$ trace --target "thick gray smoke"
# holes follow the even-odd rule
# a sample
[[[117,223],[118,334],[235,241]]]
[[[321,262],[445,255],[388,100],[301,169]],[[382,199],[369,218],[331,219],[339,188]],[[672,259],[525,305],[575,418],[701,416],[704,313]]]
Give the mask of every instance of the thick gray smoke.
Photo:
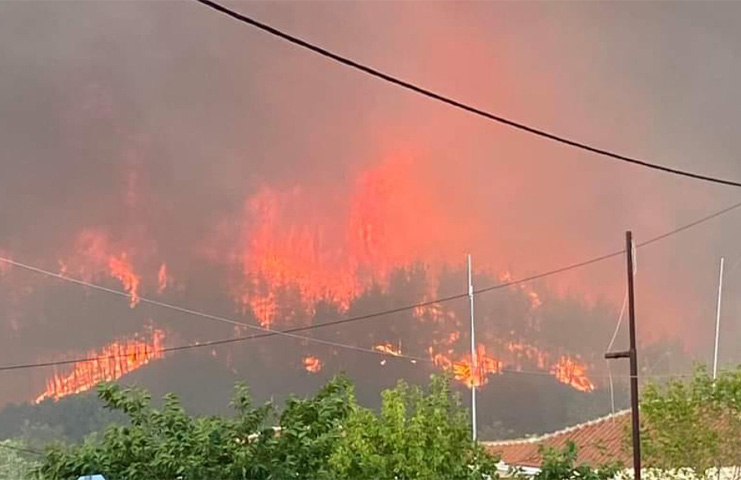
[[[473,118],[330,63],[189,2],[34,2],[0,2],[0,253],[57,271],[83,229],[104,230],[112,243],[135,245],[140,258],[153,259],[147,274],[153,279],[162,260],[182,286],[171,298],[195,308],[232,317],[237,312],[229,301],[230,268],[207,259],[233,253],[234,239],[219,253],[221,235],[239,219],[247,198],[264,185],[280,190],[300,188],[325,194],[329,219],[355,188],[354,178],[395,152],[410,152],[425,178],[443,179],[436,187],[450,210],[467,220],[445,226],[470,238],[470,251],[518,277],[621,249],[625,229],[633,229],[638,240],[660,234],[735,202],[741,196],[731,188],[701,184],[588,155]],[[706,174],[741,179],[738,91],[741,75],[739,3],[467,3],[447,2],[261,3],[233,2],[231,6],[337,51],[449,95],[551,131],[660,163]],[[739,324],[739,215],[734,213],[639,252],[639,327],[647,342],[664,337],[679,339],[699,360],[709,358],[718,260],[724,254],[729,262],[722,357],[725,362],[741,360],[732,348],[741,334]],[[0,364],[27,362],[91,348],[154,323],[176,331],[184,340],[222,338],[232,331],[144,308],[130,309],[125,303],[15,270],[0,272]],[[616,260],[551,279],[541,288],[586,301],[570,310],[602,321],[588,347],[595,359],[600,358],[624,292],[624,265]],[[18,375],[0,383],[0,403],[23,400],[39,388],[39,377]],[[539,318],[554,343],[580,337],[551,323],[570,316],[563,312]],[[281,380],[263,372],[264,392]]]

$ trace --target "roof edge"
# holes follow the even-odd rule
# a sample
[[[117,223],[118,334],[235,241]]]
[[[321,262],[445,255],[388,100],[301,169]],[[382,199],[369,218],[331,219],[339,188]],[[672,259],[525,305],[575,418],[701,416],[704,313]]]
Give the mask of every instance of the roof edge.
[[[560,435],[568,434],[584,428],[588,427],[623,416],[630,413],[630,409],[625,409],[602,417],[579,424],[568,427],[564,429],[553,432],[527,438],[523,438],[510,440],[506,440],[487,442],[481,442],[482,445],[486,447],[493,447],[537,443],[551,438]]]

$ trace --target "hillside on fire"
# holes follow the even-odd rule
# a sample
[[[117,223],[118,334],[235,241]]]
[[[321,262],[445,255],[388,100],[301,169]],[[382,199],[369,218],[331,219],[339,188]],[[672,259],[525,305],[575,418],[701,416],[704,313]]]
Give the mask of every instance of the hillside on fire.
[[[711,363],[714,375],[741,361],[741,267],[739,92],[741,80],[741,3],[577,2],[332,2],[278,1],[91,2],[69,0],[0,3],[0,448],[29,456],[58,442],[75,444],[128,425],[140,391],[152,395],[147,413],[176,404],[178,419],[228,419],[234,386],[247,383],[254,405],[294,405],[333,389],[349,392],[360,422],[384,422],[384,399],[398,394],[431,401],[418,387],[446,378],[443,398],[460,400],[450,418],[456,435],[466,430],[464,465],[490,467],[475,441],[521,440],[596,420],[632,406],[637,413],[643,387],[689,376],[695,363]]]
[[[98,382],[112,380],[145,386],[157,397],[172,391],[179,393],[187,409],[199,413],[222,413],[234,382],[240,379],[248,381],[257,400],[281,400],[291,393],[308,395],[339,371],[356,381],[359,401],[373,407],[379,390],[393,386],[400,377],[416,383],[424,383],[431,373],[450,371],[461,394],[473,383],[479,387],[481,435],[487,438],[502,438],[562,427],[604,413],[609,404],[606,370],[599,357],[589,353],[586,332],[598,339],[611,335],[613,312],[606,306],[590,306],[573,299],[555,297],[543,288],[537,303],[533,303],[533,291],[511,289],[478,301],[479,374],[471,375],[470,357],[455,354],[467,350],[464,320],[456,323],[456,314],[466,320],[466,302],[457,302],[444,309],[439,305],[421,312],[405,312],[374,321],[371,333],[366,325],[348,325],[315,333],[316,337],[340,343],[367,336],[367,352],[349,354],[336,347],[298,342],[291,338],[258,339],[176,353],[165,351],[167,345],[196,344],[198,339],[185,336],[181,330],[155,328],[144,319],[145,329],[118,336],[118,340],[76,355],[99,359],[56,366],[46,377],[42,376],[26,407],[10,405],[0,411],[0,432],[11,437],[20,433],[24,420],[75,431],[73,416],[52,413],[57,408],[68,413],[78,395],[86,399]],[[427,282],[422,269],[395,272],[393,282],[383,291],[378,289],[360,296],[348,307],[348,314],[354,316],[419,301],[412,292],[424,292]],[[668,350],[680,356],[680,347],[662,342],[644,354],[645,365],[657,364]],[[290,311],[297,321],[283,325],[285,329],[325,321],[318,313],[311,317],[296,306]],[[627,399],[625,377],[616,374],[613,383],[621,407]],[[455,285],[465,272],[453,270],[441,273],[441,284]],[[539,327],[544,317],[560,319],[561,333]],[[122,318],[138,312],[122,302]],[[186,289],[181,298],[165,297],[165,301],[178,303],[189,296]],[[74,303],[84,306],[92,300],[80,295]],[[496,322],[495,318],[517,319],[510,323]],[[481,274],[481,282],[490,280]],[[445,297],[445,290],[435,293]]]

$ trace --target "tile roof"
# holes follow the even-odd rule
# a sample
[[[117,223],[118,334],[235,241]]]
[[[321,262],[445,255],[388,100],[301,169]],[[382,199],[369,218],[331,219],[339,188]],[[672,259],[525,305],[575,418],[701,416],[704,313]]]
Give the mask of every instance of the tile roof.
[[[542,458],[538,450],[542,446],[562,450],[570,439],[578,446],[578,455],[577,462],[588,464],[595,467],[603,464],[617,461],[627,466],[631,464],[632,451],[624,442],[626,429],[630,428],[630,410],[625,410],[620,412],[556,432],[532,438],[495,442],[484,442],[484,446],[491,452],[501,457],[501,461],[511,466],[532,467],[540,467]]]

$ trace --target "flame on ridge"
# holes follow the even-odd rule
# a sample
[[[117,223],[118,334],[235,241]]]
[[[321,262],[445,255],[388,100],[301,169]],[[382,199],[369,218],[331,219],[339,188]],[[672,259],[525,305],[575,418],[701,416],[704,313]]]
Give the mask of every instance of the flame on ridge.
[[[435,270],[447,264],[460,263],[464,246],[459,229],[447,228],[453,222],[462,222],[453,213],[447,214],[449,208],[433,187],[418,179],[419,174],[412,161],[404,157],[394,157],[385,162],[360,174],[348,196],[332,200],[330,205],[315,199],[323,196],[297,188],[282,191],[264,187],[246,200],[242,222],[238,221],[240,242],[237,254],[242,277],[234,286],[234,298],[243,311],[251,311],[263,327],[270,327],[278,319],[281,292],[295,292],[307,312],[311,313],[320,300],[329,300],[345,312],[353,300],[372,286],[387,287],[391,273],[396,269],[410,267],[420,261],[429,269],[434,283]],[[326,213],[330,208],[333,213],[329,218]]]
[[[476,355],[476,366],[474,369],[471,354],[455,359],[451,356],[453,352],[450,348],[446,353],[436,352],[433,347],[428,347],[428,352],[434,364],[441,369],[452,372],[455,379],[470,388],[486,385],[490,375],[502,374],[504,366],[510,364],[499,357],[489,354],[484,345],[478,344]],[[587,375],[587,365],[578,357],[561,355],[555,363],[551,364],[548,354],[531,345],[520,343],[511,342],[506,345],[506,350],[518,357],[524,357],[541,371],[550,373],[560,382],[582,392],[592,392],[596,388]],[[514,371],[522,372],[522,362],[516,358],[512,363]]]
[[[591,392],[595,390],[595,386],[588,377],[586,373],[587,368],[585,364],[579,361],[579,359],[567,356],[561,356],[556,364],[551,367],[550,373],[556,377],[559,381],[568,385],[581,392]]]
[[[137,338],[113,342],[100,349],[87,352],[84,356],[97,359],[73,363],[72,371],[66,374],[55,373],[51,378],[47,379],[45,391],[35,398],[34,403],[39,403],[46,399],[58,400],[67,396],[87,391],[104,381],[113,381],[155,360],[163,358],[164,354],[163,350],[164,332],[160,330],[153,330],[150,340],[141,340]]]
[[[104,232],[94,229],[85,229],[78,236],[74,255],[64,260],[60,260],[60,274],[70,274],[81,277],[84,281],[91,281],[102,274],[107,275],[120,281],[124,289],[130,296],[130,307],[134,308],[139,302],[139,290],[142,277],[135,272],[129,253],[125,250],[113,248],[108,237]]]
[[[164,263],[162,263],[158,271],[158,286],[157,291],[160,295],[164,292],[171,280],[168,278],[167,265]]]
[[[318,357],[311,355],[303,357],[303,364],[306,371],[310,373],[317,373],[321,371],[323,366],[323,362]]]
[[[433,298],[436,291],[436,274],[447,266],[459,263],[471,237],[471,227],[451,229],[448,225],[461,223],[458,213],[452,212],[430,182],[417,177],[424,174],[406,158],[393,158],[358,175],[351,194],[332,205],[332,216],[328,219],[326,206],[313,199],[322,196],[296,188],[281,191],[265,187],[247,199],[239,232],[239,249],[226,258],[237,263],[239,274],[230,291],[239,311],[252,313],[262,326],[269,327],[286,316],[280,310],[286,297],[312,315],[318,301],[328,300],[345,312],[356,298],[373,286],[387,289],[392,271],[423,264],[427,277],[426,298]],[[523,359],[579,391],[593,391],[594,386],[586,375],[587,366],[578,358],[563,356],[554,363],[551,357],[534,346],[521,343],[496,344],[507,359],[491,355],[482,344],[477,348],[475,369],[470,355],[455,357],[453,348],[460,338],[460,330],[448,331],[441,325],[457,322],[453,311],[434,304],[417,308],[413,315],[421,321],[435,323],[438,336],[431,339],[430,356],[438,367],[452,371],[455,378],[470,387],[486,385],[490,375],[500,374],[505,364],[521,370]],[[88,228],[78,236],[75,254],[61,262],[61,270],[89,280],[101,275],[117,279],[129,295],[132,309],[139,303],[142,280],[140,268],[143,248],[134,250],[113,242],[105,232]],[[173,284],[166,264],[157,262],[151,272],[156,272],[156,282],[146,283],[145,288],[154,287],[160,295]],[[540,307],[542,301],[530,284],[516,286],[528,296],[532,310]],[[303,357],[304,368],[311,373],[319,372],[324,364],[318,357]],[[387,342],[374,346],[374,350],[398,356],[402,349]],[[512,280],[509,271],[495,275],[503,282]],[[511,364],[507,354],[516,358]],[[56,375],[50,382],[60,382]]]
[[[502,370],[502,361],[488,354],[484,345],[478,344],[476,354],[476,364],[474,368],[471,354],[469,354],[458,360],[453,360],[447,355],[440,353],[432,355],[433,351],[431,346],[429,350],[435,365],[445,370],[451,370],[455,379],[459,381],[470,388],[484,386],[488,381],[488,377],[493,374],[499,374]]]
[[[119,257],[113,256],[109,257],[108,264],[111,276],[118,279],[122,284],[125,291],[129,293],[130,297],[130,307],[133,308],[139,303],[139,291],[140,277],[135,274],[131,263],[127,255],[124,251]]]
[[[372,348],[376,351],[380,352],[397,357],[402,355],[401,350],[401,342],[399,342],[398,346],[394,347],[390,342],[386,342],[381,344],[376,345]],[[387,362],[385,358],[380,361],[380,366],[385,366]]]
[[[394,347],[389,341],[384,343],[380,344],[374,346],[373,349],[380,352],[395,356],[401,356],[401,349],[400,344],[398,347]]]

